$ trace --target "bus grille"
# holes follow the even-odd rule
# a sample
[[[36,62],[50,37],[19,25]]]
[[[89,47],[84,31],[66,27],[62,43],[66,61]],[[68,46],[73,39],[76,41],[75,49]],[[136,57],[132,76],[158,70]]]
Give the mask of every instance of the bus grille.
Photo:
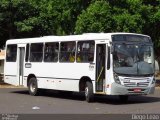
[[[131,79],[132,82],[123,82],[124,86],[129,87],[145,87],[149,86],[149,82],[150,83],[148,78],[124,78],[124,81],[130,81]],[[146,81],[147,79],[147,82],[143,82],[144,80]],[[133,82],[133,81],[134,81],[135,82]],[[142,81],[142,82],[141,82],[141,81]]]

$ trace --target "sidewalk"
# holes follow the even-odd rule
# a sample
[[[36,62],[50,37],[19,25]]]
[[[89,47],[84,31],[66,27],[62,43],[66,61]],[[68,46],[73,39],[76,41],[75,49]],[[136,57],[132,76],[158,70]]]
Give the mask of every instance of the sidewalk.
[[[0,82],[0,88],[25,88],[22,86],[16,86],[5,83],[1,81]]]

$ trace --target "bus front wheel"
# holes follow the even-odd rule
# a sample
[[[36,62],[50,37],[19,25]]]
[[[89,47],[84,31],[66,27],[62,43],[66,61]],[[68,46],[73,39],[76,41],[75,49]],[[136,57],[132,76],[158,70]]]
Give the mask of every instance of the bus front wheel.
[[[29,83],[28,87],[30,95],[34,96],[38,95],[38,90],[37,79],[33,77],[33,79],[32,77],[29,81]]]
[[[87,81],[86,83],[85,90],[85,97],[87,102],[93,102],[94,98],[93,90],[93,86],[91,82]]]

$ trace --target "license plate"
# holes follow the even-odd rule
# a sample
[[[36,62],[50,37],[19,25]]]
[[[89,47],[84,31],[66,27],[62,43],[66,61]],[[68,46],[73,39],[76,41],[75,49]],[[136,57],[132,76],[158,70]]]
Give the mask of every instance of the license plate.
[[[136,88],[135,90],[134,88],[134,92],[141,92],[141,89],[140,88]]]

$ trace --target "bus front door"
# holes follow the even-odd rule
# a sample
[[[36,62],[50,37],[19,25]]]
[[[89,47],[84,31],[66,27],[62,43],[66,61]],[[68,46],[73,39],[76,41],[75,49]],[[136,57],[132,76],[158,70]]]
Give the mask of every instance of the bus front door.
[[[105,73],[106,58],[106,44],[97,44],[96,49],[96,92],[104,92]]]
[[[19,47],[18,52],[19,52],[18,56],[19,54],[18,61],[18,72],[19,78],[18,76],[19,80],[19,85],[23,85],[23,78],[24,64],[24,57],[25,51],[25,47]]]

